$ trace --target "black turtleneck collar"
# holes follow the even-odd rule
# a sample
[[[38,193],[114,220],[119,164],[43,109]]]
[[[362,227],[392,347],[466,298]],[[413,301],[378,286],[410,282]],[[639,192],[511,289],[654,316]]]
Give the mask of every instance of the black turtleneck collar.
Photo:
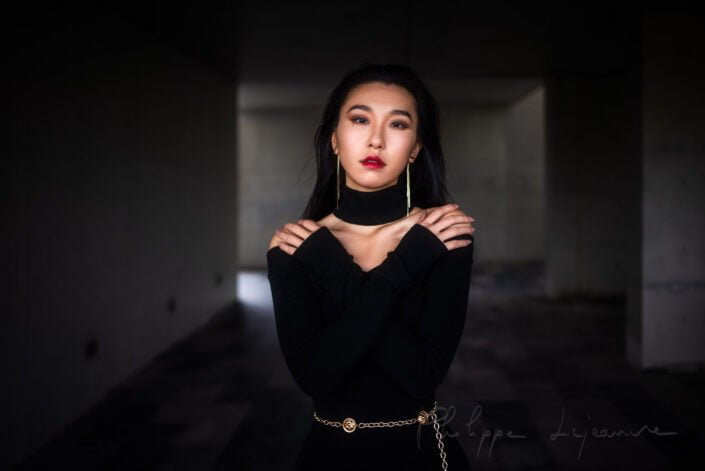
[[[401,184],[403,179],[400,177],[395,185],[380,190],[370,191],[361,191],[350,188],[342,181],[340,193],[339,207],[333,211],[333,215],[346,222],[358,225],[381,225],[407,216],[407,202],[405,192]]]

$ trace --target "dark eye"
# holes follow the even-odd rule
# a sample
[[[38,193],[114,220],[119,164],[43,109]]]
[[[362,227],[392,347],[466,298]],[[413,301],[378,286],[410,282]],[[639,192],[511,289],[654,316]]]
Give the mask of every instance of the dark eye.
[[[404,122],[398,121],[396,121],[392,123],[392,127],[394,127],[400,129],[405,129],[408,127],[406,123]]]
[[[367,120],[366,118],[362,117],[353,117],[351,120],[353,124],[366,124]]]

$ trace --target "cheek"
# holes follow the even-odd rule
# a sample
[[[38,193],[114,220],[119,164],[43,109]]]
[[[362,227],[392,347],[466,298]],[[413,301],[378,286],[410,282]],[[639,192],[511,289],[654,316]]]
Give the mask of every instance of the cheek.
[[[416,141],[416,134],[409,132],[400,132],[390,132],[387,141],[388,145],[393,148],[405,152],[410,151],[413,147]]]
[[[364,127],[360,126],[346,126],[336,132],[338,143],[341,148],[354,148],[361,145],[364,145],[365,141]]]

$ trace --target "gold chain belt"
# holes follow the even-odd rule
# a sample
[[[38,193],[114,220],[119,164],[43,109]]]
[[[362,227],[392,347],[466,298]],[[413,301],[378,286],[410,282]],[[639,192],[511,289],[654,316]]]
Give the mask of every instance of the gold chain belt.
[[[383,422],[357,422],[351,417],[345,418],[342,422],[338,421],[333,421],[319,417],[314,409],[313,416],[315,420],[325,425],[338,428],[342,428],[346,433],[353,433],[356,429],[371,428],[382,428],[409,425],[416,423],[423,425],[429,424],[429,419],[432,420],[438,442],[438,446],[443,470],[447,470],[448,465],[446,460],[446,456],[437,418],[437,411],[438,401],[434,401],[434,407],[429,411],[422,410],[413,418]]]
[[[437,401],[435,401],[433,408],[429,411],[422,410],[413,418],[393,421],[381,422],[357,422],[351,417],[345,418],[342,422],[338,421],[333,421],[321,418],[317,414],[315,410],[313,414],[314,419],[319,422],[329,426],[341,428],[346,432],[351,433],[357,429],[370,428],[378,428],[402,426],[417,423],[424,425],[428,423],[433,414],[435,414],[437,407]]]

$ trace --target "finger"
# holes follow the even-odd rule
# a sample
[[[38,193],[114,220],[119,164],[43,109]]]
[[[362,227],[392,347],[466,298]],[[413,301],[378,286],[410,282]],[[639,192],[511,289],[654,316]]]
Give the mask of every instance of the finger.
[[[473,230],[468,226],[454,226],[441,231],[438,237],[444,242],[448,240],[463,234],[472,234]]]
[[[309,235],[310,231],[301,225],[297,223],[288,223],[283,226],[284,231],[282,232],[291,234],[303,240]]]
[[[444,215],[445,217],[458,215],[462,215],[466,214],[459,208],[449,212]]]
[[[281,242],[280,241],[279,247],[280,249],[290,255],[293,255],[295,251],[295,248],[285,243]]]
[[[454,210],[447,213],[445,213],[443,217],[455,216],[457,215],[466,216],[468,217],[470,221],[475,221],[475,218],[465,213],[465,212],[458,208]]]
[[[455,215],[448,214],[444,215],[437,223],[443,227],[446,227],[450,225],[457,224],[470,224],[471,218],[463,213],[459,214],[453,214]]]
[[[270,243],[269,247],[270,249],[274,247],[278,246],[281,241],[281,240],[278,234],[278,230],[277,230],[271,240]]]
[[[449,251],[452,250],[464,247],[466,247],[472,244],[472,241],[468,239],[462,239],[458,240],[454,240],[446,242],[445,243],[445,244]]]
[[[306,219],[302,220],[299,220],[299,224],[303,226],[305,228],[312,232],[314,232],[322,227],[314,221],[310,219]]]
[[[472,223],[475,222],[475,218],[459,210],[457,210],[447,214],[446,217],[449,217],[450,215],[455,216],[461,216],[465,218],[465,220],[461,222],[454,223],[453,225],[468,225],[472,229],[471,233],[475,231],[475,229]]]
[[[438,222],[428,227],[433,232],[443,241],[460,234],[471,234],[473,229],[470,224],[466,216],[447,216],[438,221]]]
[[[288,232],[284,232],[277,229],[277,236],[283,243],[293,247],[297,249],[304,240],[299,237]]]
[[[428,213],[424,222],[427,224],[435,224],[439,220],[446,214],[457,209],[457,205],[453,204],[449,204],[434,208]]]
[[[450,225],[449,228],[456,227],[465,227],[469,229],[469,233],[471,234],[475,232],[476,228],[472,226],[473,225],[469,222],[466,222],[462,223],[455,223]]]

